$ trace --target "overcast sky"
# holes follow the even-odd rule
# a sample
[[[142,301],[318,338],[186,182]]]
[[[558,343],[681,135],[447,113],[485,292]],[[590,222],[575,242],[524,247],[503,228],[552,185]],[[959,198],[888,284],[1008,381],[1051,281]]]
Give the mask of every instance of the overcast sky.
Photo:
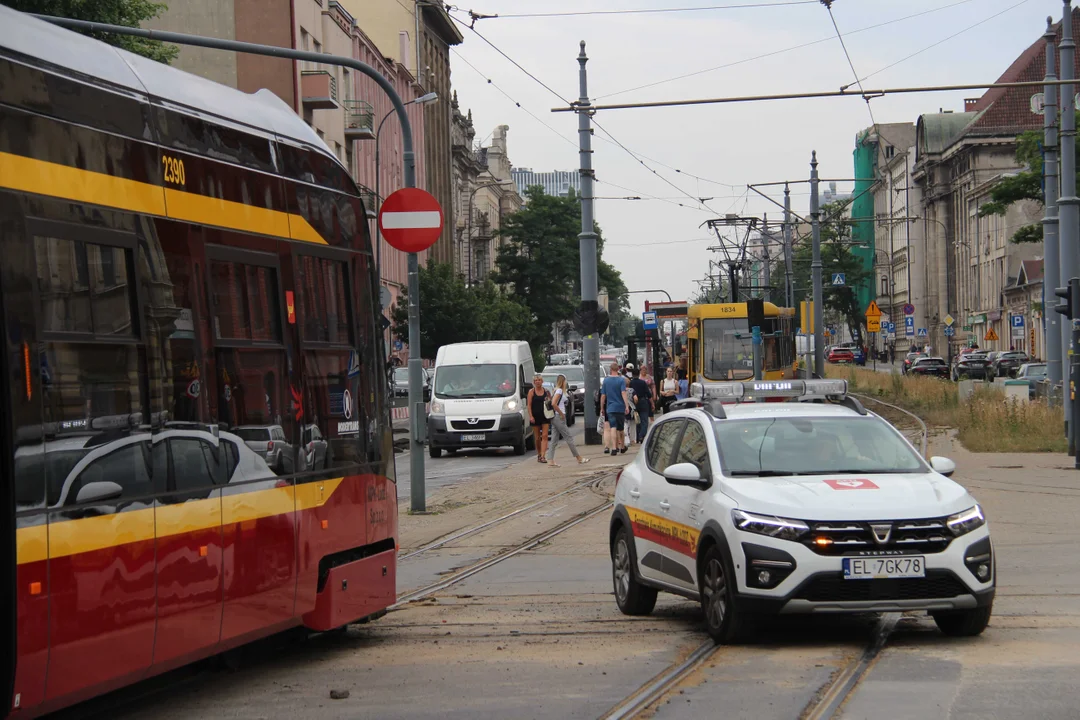
[[[629,290],[667,289],[675,299],[691,299],[707,271],[711,241],[701,222],[726,212],[783,218],[778,207],[746,190],[747,183],[808,178],[811,149],[817,151],[822,178],[853,178],[852,153],[856,134],[871,124],[870,113],[861,98],[841,98],[599,112],[595,118],[620,142],[644,160],[660,177],[596,131],[594,162],[598,196],[654,196],[665,200],[597,201],[597,216],[606,237],[605,258],[620,270]],[[799,4],[770,0],[467,0],[460,10],[502,14],[774,3],[772,7],[662,13],[478,20],[475,30],[566,99],[578,98],[578,42],[587,41],[590,97],[602,103],[834,90],[854,80],[826,9],[817,1]],[[834,0],[833,12],[854,64],[866,88],[992,82],[1044,31],[1046,16],[1061,17],[1062,2],[1050,0]],[[577,169],[576,115],[549,112],[562,102],[470,31],[464,29],[465,41],[452,52],[452,82],[463,110],[472,109],[478,139],[488,140],[495,126],[507,123],[510,161],[540,171]],[[946,109],[962,111],[964,97],[977,97],[981,91],[879,97],[870,103],[877,123],[914,122],[920,114]],[[808,185],[792,186],[792,210],[805,213],[809,205]],[[632,88],[744,60],[739,64],[636,90]],[[632,310],[640,313],[646,295],[631,295]],[[937,9],[930,13],[863,31],[857,30]],[[821,42],[758,59],[750,59],[815,41]],[[711,198],[706,209],[686,196]],[[782,188],[773,188],[774,196],[782,201]]]

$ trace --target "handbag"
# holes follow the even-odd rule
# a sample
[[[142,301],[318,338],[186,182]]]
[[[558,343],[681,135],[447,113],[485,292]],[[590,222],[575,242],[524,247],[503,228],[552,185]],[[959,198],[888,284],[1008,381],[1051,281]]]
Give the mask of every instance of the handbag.
[[[549,420],[555,417],[555,412],[552,406],[551,399],[550,395],[544,398],[544,417]]]

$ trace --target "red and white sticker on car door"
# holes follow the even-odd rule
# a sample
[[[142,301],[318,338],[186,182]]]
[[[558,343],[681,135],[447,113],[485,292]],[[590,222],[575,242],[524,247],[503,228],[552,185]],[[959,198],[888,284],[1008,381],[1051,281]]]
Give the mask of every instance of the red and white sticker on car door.
[[[855,490],[880,489],[875,483],[868,479],[851,479],[846,478],[842,479],[831,479],[823,481],[835,490]]]

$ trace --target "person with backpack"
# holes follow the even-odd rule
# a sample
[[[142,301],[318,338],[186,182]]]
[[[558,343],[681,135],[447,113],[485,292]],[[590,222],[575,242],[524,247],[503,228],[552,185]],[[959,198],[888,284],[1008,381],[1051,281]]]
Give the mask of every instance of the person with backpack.
[[[626,453],[625,429],[626,415],[629,403],[627,395],[626,379],[619,374],[620,369],[618,363],[612,363],[609,369],[610,373],[603,381],[601,391],[601,410],[607,421],[605,436],[605,454],[617,455],[621,452]]]

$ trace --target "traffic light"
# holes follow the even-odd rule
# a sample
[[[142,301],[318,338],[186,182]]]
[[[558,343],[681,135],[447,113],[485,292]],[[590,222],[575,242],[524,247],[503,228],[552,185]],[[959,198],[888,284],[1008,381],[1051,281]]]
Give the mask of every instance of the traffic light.
[[[1070,319],[1074,319],[1074,314],[1073,310],[1074,306],[1073,287],[1073,283],[1070,283],[1069,286],[1055,289],[1055,295],[1065,301],[1055,306],[1054,310],[1058,313],[1063,315]]]

